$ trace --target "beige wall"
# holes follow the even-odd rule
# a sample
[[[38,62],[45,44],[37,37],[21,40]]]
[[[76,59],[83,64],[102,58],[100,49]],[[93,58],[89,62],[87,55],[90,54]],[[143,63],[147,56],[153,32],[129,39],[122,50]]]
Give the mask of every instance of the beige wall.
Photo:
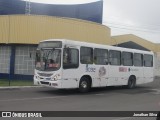
[[[156,44],[156,48],[155,46],[156,49],[156,52],[160,52],[160,44]]]
[[[8,16],[3,17],[5,16],[0,16],[0,43],[7,43],[9,39],[9,36],[8,35],[10,31],[9,30],[9,21],[7,20],[9,20],[8,17]],[[8,34],[7,35],[7,33],[8,33]]]
[[[36,44],[40,41],[42,40],[54,38],[60,38],[71,39],[80,41],[84,41],[97,43],[104,44],[109,44],[110,40],[110,29],[107,27],[103,25],[96,23],[83,20],[73,19],[69,18],[51,17],[47,16],[29,15],[8,15],[10,16],[4,15],[6,16],[0,16],[0,43],[17,43],[32,44]]]

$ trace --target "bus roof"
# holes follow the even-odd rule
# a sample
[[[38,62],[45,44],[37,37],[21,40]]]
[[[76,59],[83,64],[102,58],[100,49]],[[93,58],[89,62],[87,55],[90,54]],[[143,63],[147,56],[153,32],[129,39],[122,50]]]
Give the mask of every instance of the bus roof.
[[[78,41],[66,39],[47,39],[49,40],[44,40],[39,42],[55,41],[62,41],[62,44],[72,45],[73,47],[73,45],[76,46],[81,46],[90,47],[97,48],[106,49],[113,50],[122,51],[135,52],[147,54],[153,54],[153,52],[151,51],[137,50],[139,49],[126,48],[115,46],[100,44],[99,44],[87,42]]]

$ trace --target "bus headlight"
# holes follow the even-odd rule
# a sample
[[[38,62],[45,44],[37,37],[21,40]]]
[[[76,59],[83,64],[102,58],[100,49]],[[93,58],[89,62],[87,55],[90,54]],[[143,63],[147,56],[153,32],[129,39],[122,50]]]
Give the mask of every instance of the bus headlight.
[[[61,74],[57,74],[53,76],[52,79],[53,81],[57,81],[59,79],[60,75]]]

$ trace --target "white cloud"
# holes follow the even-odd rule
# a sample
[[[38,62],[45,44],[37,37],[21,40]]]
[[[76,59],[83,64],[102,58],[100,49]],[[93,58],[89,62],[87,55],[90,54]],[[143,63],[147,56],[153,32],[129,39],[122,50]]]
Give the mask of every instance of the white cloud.
[[[153,42],[160,43],[160,11],[158,10],[160,7],[160,0],[104,0],[104,10],[103,14],[104,18],[103,20],[105,25],[109,26],[111,29],[111,31],[112,35],[129,34],[134,34],[141,37],[145,39]]]

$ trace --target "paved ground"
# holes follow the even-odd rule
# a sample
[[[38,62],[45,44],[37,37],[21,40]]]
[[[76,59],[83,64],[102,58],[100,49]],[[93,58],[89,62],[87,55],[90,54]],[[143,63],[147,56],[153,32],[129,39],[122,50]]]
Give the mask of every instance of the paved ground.
[[[5,89],[0,89],[0,111],[160,111],[160,78],[156,78],[154,82],[152,83],[139,86],[135,89],[130,90],[123,87],[112,87],[93,89],[90,93],[84,94],[79,93],[75,90],[64,90],[62,91],[49,88],[27,88]],[[100,119],[111,120],[153,120],[156,118],[126,118],[128,117],[122,118],[102,118]],[[66,118],[66,120],[71,120],[75,118],[73,118]],[[60,120],[65,119],[63,118],[53,118]],[[93,120],[97,118],[95,118],[88,118]],[[79,119],[81,118],[76,118]]]

